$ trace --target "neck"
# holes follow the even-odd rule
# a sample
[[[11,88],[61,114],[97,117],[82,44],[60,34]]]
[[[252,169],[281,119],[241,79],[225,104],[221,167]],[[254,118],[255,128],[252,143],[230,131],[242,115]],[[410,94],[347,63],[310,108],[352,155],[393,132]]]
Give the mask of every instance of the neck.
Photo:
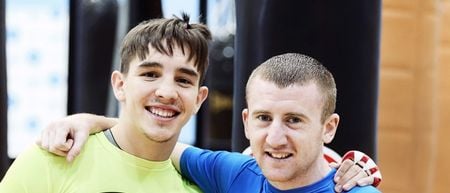
[[[286,181],[282,181],[284,182],[276,181],[270,181],[269,179],[270,184],[280,190],[286,190],[298,188],[307,186],[315,183],[321,180],[328,175],[328,174],[331,170],[330,166],[329,165],[325,159],[323,158],[323,154],[320,154],[321,157],[317,158],[317,160],[312,164],[306,168],[295,177],[297,178]]]
[[[151,161],[163,161],[168,160],[174,147],[176,143],[176,140],[172,140],[165,142],[159,142],[153,141],[146,137],[144,133],[138,132],[135,129],[122,126],[119,122],[119,124],[110,129],[119,147],[124,151],[137,157]]]

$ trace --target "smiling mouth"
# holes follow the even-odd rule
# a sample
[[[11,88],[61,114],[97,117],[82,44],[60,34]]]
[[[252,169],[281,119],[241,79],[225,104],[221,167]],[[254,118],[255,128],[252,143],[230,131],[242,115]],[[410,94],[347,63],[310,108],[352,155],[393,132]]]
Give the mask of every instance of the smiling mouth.
[[[282,160],[282,159],[286,159],[292,156],[292,154],[290,153],[274,153],[266,152],[266,156],[267,155],[272,158]]]
[[[159,117],[164,118],[171,118],[175,117],[181,113],[173,110],[171,110],[165,109],[153,107],[146,107],[145,109],[152,114]]]

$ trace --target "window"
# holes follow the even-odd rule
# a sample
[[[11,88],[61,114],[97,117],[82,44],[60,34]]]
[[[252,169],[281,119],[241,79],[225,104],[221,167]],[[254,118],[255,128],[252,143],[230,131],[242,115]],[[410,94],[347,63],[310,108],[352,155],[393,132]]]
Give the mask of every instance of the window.
[[[14,159],[21,151],[35,141],[41,130],[52,120],[66,115],[67,92],[68,50],[69,20],[69,0],[6,0],[6,40],[8,99],[8,155]]]

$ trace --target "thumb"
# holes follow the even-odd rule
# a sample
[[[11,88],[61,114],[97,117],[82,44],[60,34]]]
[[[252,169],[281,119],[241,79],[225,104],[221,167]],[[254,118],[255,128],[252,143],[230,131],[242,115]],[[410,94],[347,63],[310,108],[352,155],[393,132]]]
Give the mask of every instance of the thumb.
[[[69,149],[73,146],[74,140],[72,139],[67,139],[61,147],[60,147],[62,151],[66,151],[71,150]]]
[[[39,138],[35,139],[35,144],[41,147],[42,147],[42,142],[41,138],[37,137]]]
[[[373,184],[374,180],[374,177],[370,176],[363,178],[357,181],[358,186],[365,186]]]
[[[330,164],[329,162],[329,166],[336,169],[341,165],[335,162],[331,162]]]
[[[79,154],[81,151],[81,150],[86,142],[89,135],[81,132],[77,132],[73,137],[73,143],[72,148],[68,151],[66,159],[70,162],[74,160]]]

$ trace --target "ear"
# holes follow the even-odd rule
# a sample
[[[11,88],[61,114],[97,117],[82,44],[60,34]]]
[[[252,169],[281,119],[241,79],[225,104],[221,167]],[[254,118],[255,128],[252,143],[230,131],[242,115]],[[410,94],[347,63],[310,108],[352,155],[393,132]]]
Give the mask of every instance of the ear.
[[[244,127],[245,135],[247,139],[250,139],[249,136],[250,135],[248,129],[248,119],[249,113],[248,108],[244,108],[246,109],[243,109],[242,114],[242,119]]]
[[[114,93],[115,96],[118,101],[124,101],[125,99],[124,87],[125,83],[124,81],[125,77],[125,75],[118,71],[114,71],[111,76],[111,83]]]
[[[338,114],[334,113],[328,117],[325,121],[324,125],[322,126],[324,127],[323,132],[322,141],[326,144],[330,143],[333,139],[335,135],[338,126],[339,120],[340,118]]]
[[[204,86],[201,86],[199,89],[196,101],[196,105],[194,113],[195,115],[198,112],[202,104],[207,98],[209,91],[208,87]]]

